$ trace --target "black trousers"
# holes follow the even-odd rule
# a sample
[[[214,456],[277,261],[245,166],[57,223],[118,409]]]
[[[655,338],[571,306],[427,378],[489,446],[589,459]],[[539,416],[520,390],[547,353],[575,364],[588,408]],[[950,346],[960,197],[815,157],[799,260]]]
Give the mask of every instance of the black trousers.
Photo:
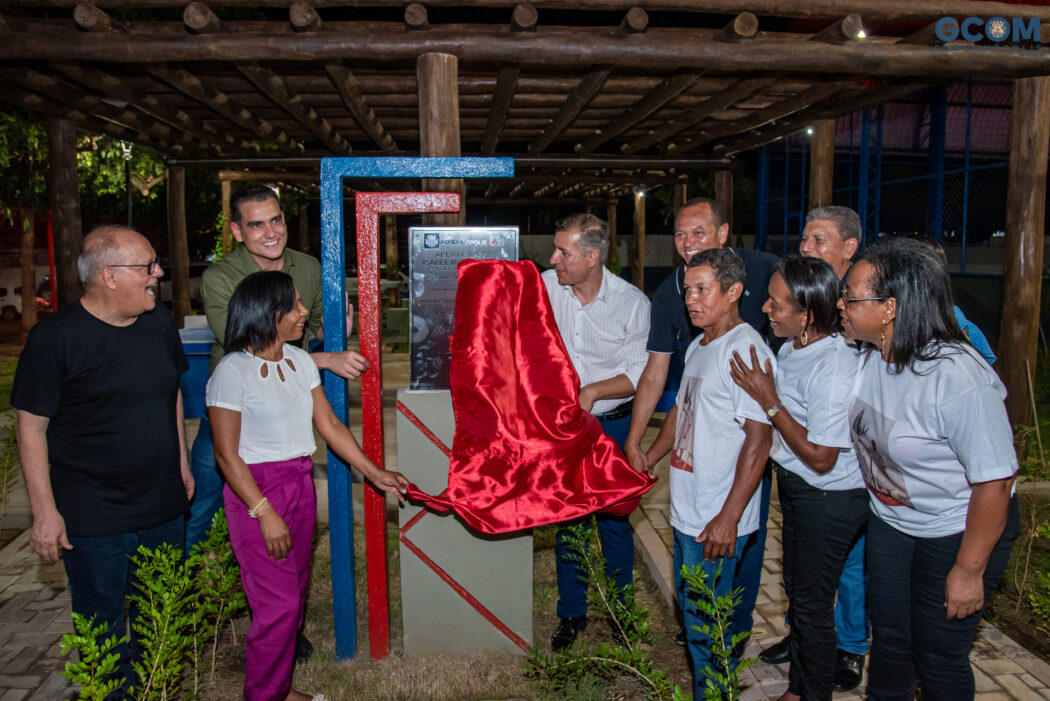
[[[834,616],[835,598],[843,565],[852,546],[863,532],[868,518],[868,496],[865,488],[830,492],[814,488],[800,477],[778,465],[776,469],[783,521],[782,531],[784,584],[789,603],[791,665],[788,690],[808,701],[829,701],[832,697],[837,646]]]

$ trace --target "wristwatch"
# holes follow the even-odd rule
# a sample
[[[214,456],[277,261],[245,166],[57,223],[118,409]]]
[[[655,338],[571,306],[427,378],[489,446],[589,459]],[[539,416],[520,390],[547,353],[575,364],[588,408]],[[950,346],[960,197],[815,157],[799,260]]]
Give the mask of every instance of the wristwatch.
[[[777,403],[766,411],[768,418],[772,419],[783,406],[782,403]]]

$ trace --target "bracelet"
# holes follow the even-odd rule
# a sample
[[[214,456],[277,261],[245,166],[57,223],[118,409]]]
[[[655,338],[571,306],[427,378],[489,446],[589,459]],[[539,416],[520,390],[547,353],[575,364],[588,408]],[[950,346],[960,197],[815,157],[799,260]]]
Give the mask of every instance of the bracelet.
[[[249,518],[256,519],[271,505],[265,496],[257,503],[248,509]]]

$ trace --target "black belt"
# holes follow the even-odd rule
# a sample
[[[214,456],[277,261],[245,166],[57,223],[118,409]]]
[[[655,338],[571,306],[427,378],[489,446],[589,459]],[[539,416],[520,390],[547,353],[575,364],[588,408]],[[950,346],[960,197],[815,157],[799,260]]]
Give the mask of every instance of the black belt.
[[[609,411],[595,416],[600,421],[611,421],[625,418],[631,415],[633,408],[633,399],[621,404]]]

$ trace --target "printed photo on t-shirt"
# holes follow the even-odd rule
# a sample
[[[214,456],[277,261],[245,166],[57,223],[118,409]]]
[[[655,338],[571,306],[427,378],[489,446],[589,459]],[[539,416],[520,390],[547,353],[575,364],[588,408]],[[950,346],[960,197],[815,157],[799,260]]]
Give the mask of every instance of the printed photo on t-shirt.
[[[914,508],[908,491],[904,471],[891,460],[886,449],[891,431],[896,423],[859,399],[855,402],[852,412],[854,416],[851,426],[852,438],[856,449],[856,453],[867,488],[879,501],[888,506],[904,506]]]
[[[681,388],[678,395],[681,399],[678,408],[675,443],[671,458],[671,467],[688,472],[693,472],[693,429],[695,422],[695,401],[698,394],[702,380],[696,376],[683,377]]]

